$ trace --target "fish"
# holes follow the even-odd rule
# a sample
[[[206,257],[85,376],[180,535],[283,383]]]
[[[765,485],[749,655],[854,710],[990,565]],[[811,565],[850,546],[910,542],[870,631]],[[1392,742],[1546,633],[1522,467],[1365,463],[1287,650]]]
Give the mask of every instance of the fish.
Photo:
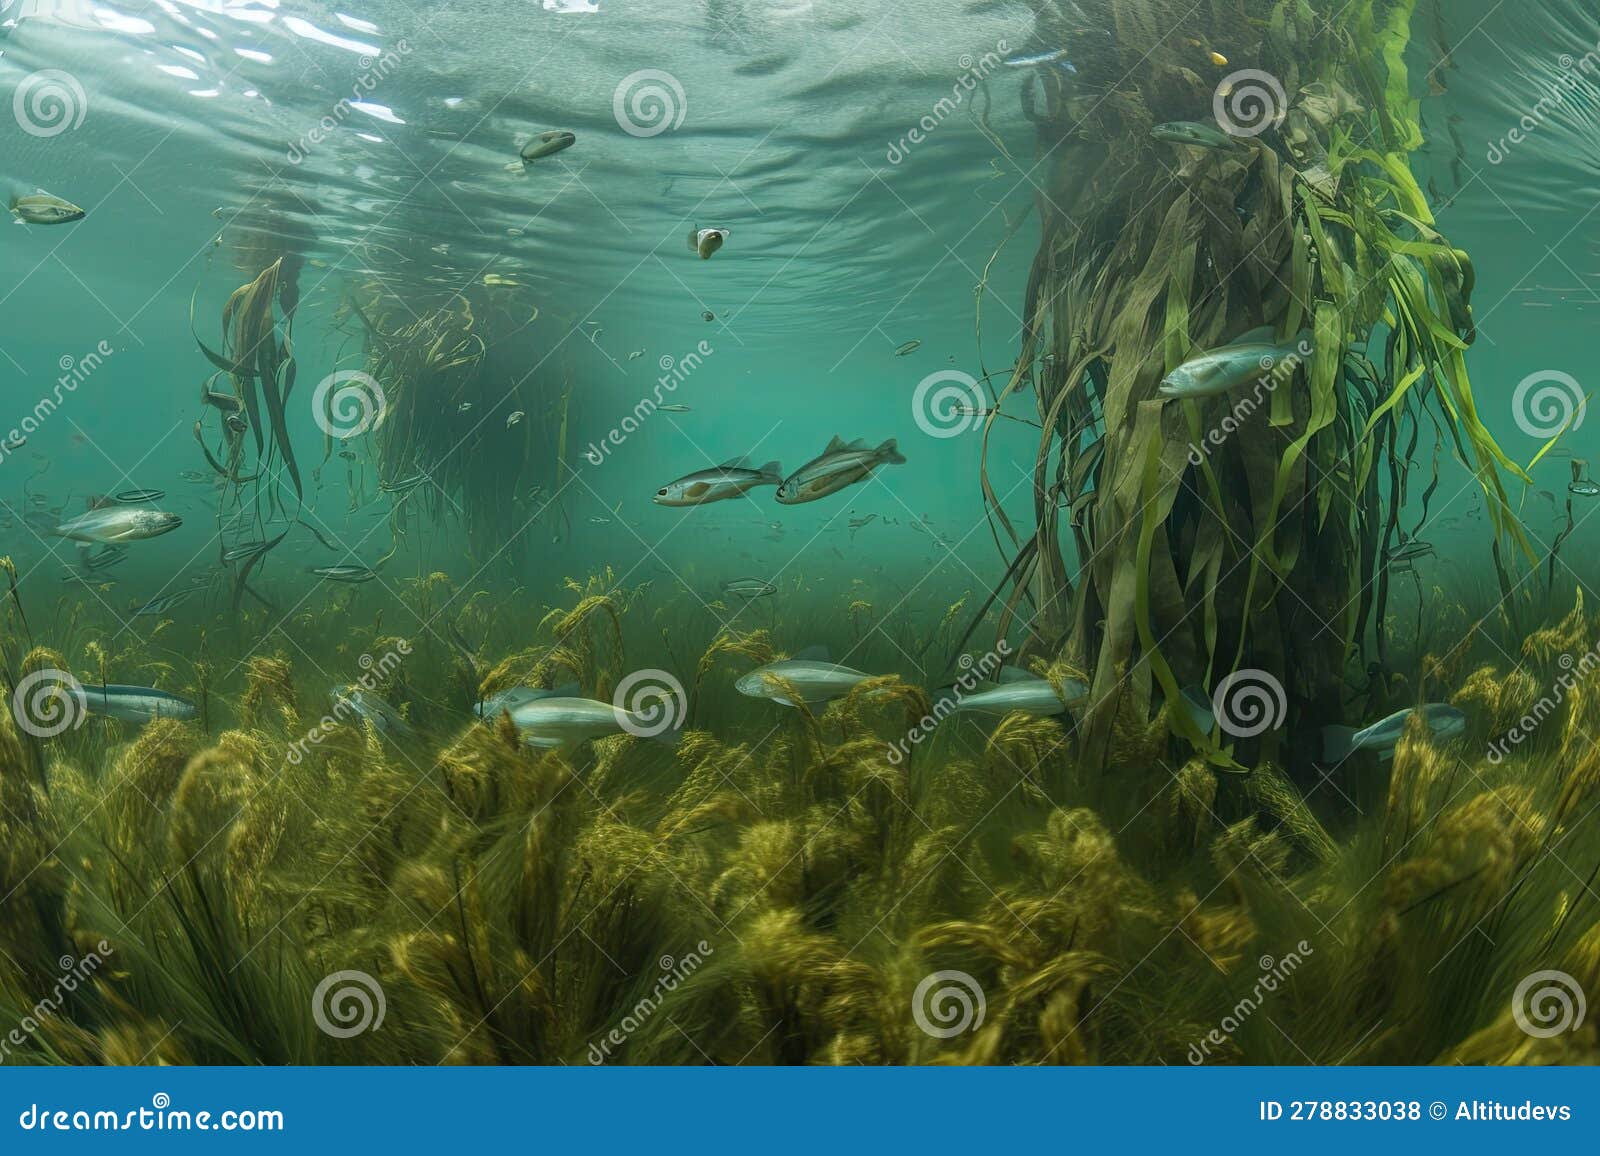
[[[458,413],[463,414],[470,412],[474,403],[470,401],[463,401],[458,405],[457,410]]]
[[[878,516],[875,512],[862,517],[849,519],[849,528],[852,530],[859,530],[874,521]]]
[[[381,492],[392,494],[405,494],[430,480],[428,473],[420,472],[395,480],[386,482],[380,482],[379,488]]]
[[[1216,125],[1189,121],[1160,123],[1150,130],[1150,137],[1161,142],[1221,150],[1237,150],[1241,148],[1241,142]]]
[[[657,407],[658,411],[673,413],[684,413],[691,412],[691,407],[685,404],[677,403],[669,403]]]
[[[994,679],[976,682],[974,690],[969,692],[959,685],[944,688],[933,695],[933,714],[936,719],[955,713],[969,712],[1000,715],[1016,712],[1038,717],[1050,717],[1068,713],[1068,706],[1086,698],[1090,690],[1084,682],[1071,679],[1064,680],[1062,689],[1067,696],[1065,700],[1052,683],[1019,667],[1001,667]]]
[[[1403,543],[1390,554],[1390,562],[1410,562],[1422,557],[1435,555],[1436,551],[1432,544],[1418,539],[1412,539]]]
[[[506,423],[507,428],[511,428],[520,422],[525,416],[524,411],[517,410],[508,415]]]
[[[180,471],[179,476],[182,480],[193,483],[204,483],[211,480],[211,476],[196,470],[190,470]]]
[[[114,501],[124,504],[140,504],[158,501],[165,497],[165,491],[157,489],[132,489],[116,493]]]
[[[365,722],[370,723],[379,734],[392,738],[405,737],[414,734],[413,728],[393,706],[371,691],[354,684],[336,685],[330,692],[330,700],[337,716],[341,709],[352,712]]]
[[[781,483],[776,494],[777,502],[784,504],[798,504],[826,497],[866,478],[876,468],[885,464],[904,464],[907,459],[898,451],[896,439],[889,439],[874,449],[868,447],[859,439],[847,445],[836,434],[821,454],[804,465]]]
[[[517,707],[542,699],[558,697],[580,697],[580,688],[574,683],[559,688],[545,689],[522,686],[515,686],[502,690],[475,704],[473,713],[483,719],[490,719],[501,713],[509,713]]]
[[[768,485],[779,486],[783,481],[782,466],[776,461],[769,462],[758,469],[750,468],[747,457],[742,456],[710,468],[693,472],[669,483],[658,490],[652,499],[655,504],[672,507],[695,506],[738,497],[759,486]]]
[[[720,587],[723,593],[746,599],[752,599],[774,595],[777,591],[776,585],[763,579],[747,577],[723,581]]]
[[[897,347],[894,352],[894,356],[901,357],[906,356],[920,348],[921,344],[920,340],[913,339],[906,342]]]
[[[716,320],[714,313],[708,309],[702,312],[702,319],[707,322],[712,322]]]
[[[1303,331],[1294,342],[1278,344],[1272,342],[1270,328],[1264,327],[1245,334],[1231,343],[1185,361],[1165,377],[1158,388],[1159,395],[1167,399],[1208,397],[1223,393],[1249,381],[1278,373],[1286,362],[1291,366],[1306,357],[1311,349],[1309,331]]]
[[[688,237],[689,249],[697,252],[702,260],[707,260],[720,249],[731,232],[724,228],[705,228],[691,227]]]
[[[568,148],[575,144],[576,138],[573,132],[561,130],[549,130],[537,134],[519,150],[519,157],[525,165],[534,161],[545,158]]]
[[[27,443],[27,438],[19,434],[6,436],[3,444],[6,450],[17,450],[23,448]]]
[[[612,519],[601,515],[592,515],[587,518],[589,523],[601,526],[611,524]]]
[[[1048,49],[1029,52],[1017,52],[1003,58],[1002,63],[1008,67],[1021,68],[1044,66],[1058,66],[1071,73],[1076,73],[1076,68],[1068,58],[1068,49]]]
[[[1577,496],[1588,497],[1600,496],[1600,484],[1590,479],[1581,479],[1570,483],[1568,487],[1569,492]]]
[[[624,733],[653,738],[670,745],[678,741],[675,727],[651,734],[660,724],[660,719],[650,714],[628,711],[610,703],[577,696],[565,697],[544,697],[512,707],[509,711],[510,719],[518,729],[525,744],[540,749],[558,749],[571,750],[591,740]]]
[[[768,699],[781,705],[794,707],[796,703],[789,696],[792,691],[806,705],[821,704],[844,695],[871,675],[829,661],[826,648],[812,647],[801,651],[791,658],[764,665],[740,677],[735,684],[735,690],[748,697]]]
[[[84,686],[74,689],[73,694],[81,709],[94,714],[129,722],[148,722],[158,718],[169,718],[187,721],[197,717],[198,712],[194,703],[179,696],[153,688],[125,685],[110,684]]]
[[[150,616],[163,614],[172,607],[177,605],[195,593],[196,587],[192,585],[185,588],[181,588],[158,596],[133,611],[133,617]]]
[[[630,362],[639,358],[644,354],[645,350],[641,349],[640,350],[632,351],[628,354],[628,359]]]
[[[17,223],[51,225],[70,223],[83,219],[87,212],[75,204],[42,191],[37,193],[12,198],[9,207]]]
[[[260,540],[254,540],[237,544],[225,550],[222,555],[223,562],[231,563],[255,556],[267,548],[268,542]]]
[[[76,541],[98,543],[116,543],[153,538],[177,529],[182,525],[182,518],[177,514],[140,507],[112,506],[93,510],[54,527],[52,533]]]
[[[86,546],[80,547],[79,564],[83,569],[93,572],[119,564],[127,557],[127,547],[108,544],[93,552]]]
[[[1431,703],[1418,708],[1407,708],[1397,711],[1380,721],[1360,730],[1339,725],[1322,728],[1323,763],[1340,763],[1358,751],[1367,750],[1378,752],[1380,759],[1390,759],[1411,715],[1420,708],[1427,727],[1435,738],[1443,739],[1461,735],[1465,731],[1467,716],[1460,710],[1447,704]]]
[[[341,564],[314,568],[310,571],[313,575],[326,580],[344,583],[364,583],[376,579],[378,574],[370,568],[359,564]]]

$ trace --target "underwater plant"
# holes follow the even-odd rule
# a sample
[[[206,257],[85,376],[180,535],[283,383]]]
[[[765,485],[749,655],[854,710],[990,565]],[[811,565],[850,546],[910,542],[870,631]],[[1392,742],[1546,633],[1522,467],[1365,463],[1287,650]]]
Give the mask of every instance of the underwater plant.
[[[1244,669],[1264,672],[1284,688],[1288,726],[1237,741],[1176,709],[1166,712],[1173,732],[1219,767],[1284,765],[1308,775],[1317,728],[1342,721],[1346,666],[1368,652],[1387,662],[1394,563],[1426,520],[1444,458],[1466,463],[1486,497],[1501,595],[1510,597],[1514,567],[1535,561],[1502,485],[1502,475],[1528,476],[1504,454],[1480,418],[1463,355],[1474,340],[1472,259],[1440,234],[1408,160],[1424,141],[1407,62],[1415,0],[1228,0],[1183,11],[1161,0],[1089,0],[1035,5],[1040,34],[1072,55],[1074,74],[1042,69],[1024,91],[1025,110],[1037,128],[1040,238],[1027,286],[1020,353],[994,408],[1033,384],[1042,428],[1032,478],[1034,525],[1013,526],[988,478],[989,416],[982,484],[993,522],[1012,548],[1000,632],[1025,617],[1031,653],[1062,654],[1092,674],[1092,703],[1080,739],[1103,758],[1126,696],[1144,716]],[[1235,375],[1225,390],[1201,384],[1218,364]]]

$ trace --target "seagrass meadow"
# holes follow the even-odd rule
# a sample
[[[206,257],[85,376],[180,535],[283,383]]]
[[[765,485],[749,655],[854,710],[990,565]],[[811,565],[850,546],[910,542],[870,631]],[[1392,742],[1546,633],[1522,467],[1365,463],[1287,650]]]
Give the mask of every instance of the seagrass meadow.
[[[578,0],[345,10],[294,0],[216,10],[29,10],[0,25],[1,167],[16,225],[1,252],[0,655],[0,1065],[1538,1065],[1600,1062],[1600,617],[1585,312],[1599,307],[1600,16],[1563,0],[997,0],[677,0],[641,11]]]

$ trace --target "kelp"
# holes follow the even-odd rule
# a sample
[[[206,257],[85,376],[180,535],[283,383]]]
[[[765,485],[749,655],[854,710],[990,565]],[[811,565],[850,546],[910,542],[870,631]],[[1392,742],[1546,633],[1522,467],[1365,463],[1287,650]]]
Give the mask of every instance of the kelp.
[[[1041,236],[1028,279],[1018,360],[999,402],[1033,380],[1041,429],[1033,474],[1034,526],[1020,531],[1004,513],[987,477],[987,428],[982,486],[998,535],[1010,539],[1010,612],[1030,600],[1029,633],[1092,674],[1092,705],[1079,733],[1088,750],[1108,751],[1114,710],[1129,691],[1148,714],[1192,686],[1206,692],[1235,670],[1264,670],[1286,688],[1288,724],[1223,752],[1180,711],[1166,712],[1174,731],[1212,761],[1230,769],[1277,761],[1305,771],[1315,744],[1285,741],[1343,719],[1344,670],[1370,647],[1384,652],[1390,556],[1407,538],[1399,523],[1422,421],[1438,432],[1424,512],[1436,486],[1442,448],[1469,470],[1488,501],[1495,572],[1509,594],[1511,557],[1534,561],[1501,479],[1528,475],[1499,448],[1479,416],[1464,356],[1474,337],[1472,260],[1439,232],[1408,160],[1423,140],[1405,63],[1414,0],[1360,0],[1352,5],[1293,0],[1220,0],[1188,12],[1163,0],[1082,0],[1090,27],[1114,30],[1111,42],[1085,42],[1083,25],[1047,2],[1036,5],[1037,26],[1075,61],[1077,77],[1033,88]],[[1216,397],[1167,402],[1155,387],[1179,363],[1266,325],[1283,344],[1305,333],[1310,351],[1264,367],[1261,380]],[[1152,138],[1154,124],[1243,114],[1252,95],[1266,101],[1266,119],[1223,149],[1176,145]],[[1232,75],[1193,49],[1203,43],[1231,62]],[[1269,74],[1281,94],[1241,69]],[[1064,536],[1078,561],[1069,572]]]

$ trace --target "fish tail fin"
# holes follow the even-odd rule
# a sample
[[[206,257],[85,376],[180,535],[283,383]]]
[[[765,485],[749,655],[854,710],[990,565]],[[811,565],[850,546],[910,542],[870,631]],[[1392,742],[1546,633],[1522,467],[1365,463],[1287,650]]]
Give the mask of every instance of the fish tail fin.
[[[764,479],[776,484],[781,484],[784,478],[782,466],[777,459],[766,463],[759,469]]]
[[[1354,738],[1357,732],[1354,728],[1339,726],[1327,726],[1322,729],[1323,762],[1330,764],[1342,763],[1354,752]]]
[[[881,461],[890,464],[905,464],[907,459],[898,451],[897,439],[891,438],[880,445],[877,450],[877,455]]]

